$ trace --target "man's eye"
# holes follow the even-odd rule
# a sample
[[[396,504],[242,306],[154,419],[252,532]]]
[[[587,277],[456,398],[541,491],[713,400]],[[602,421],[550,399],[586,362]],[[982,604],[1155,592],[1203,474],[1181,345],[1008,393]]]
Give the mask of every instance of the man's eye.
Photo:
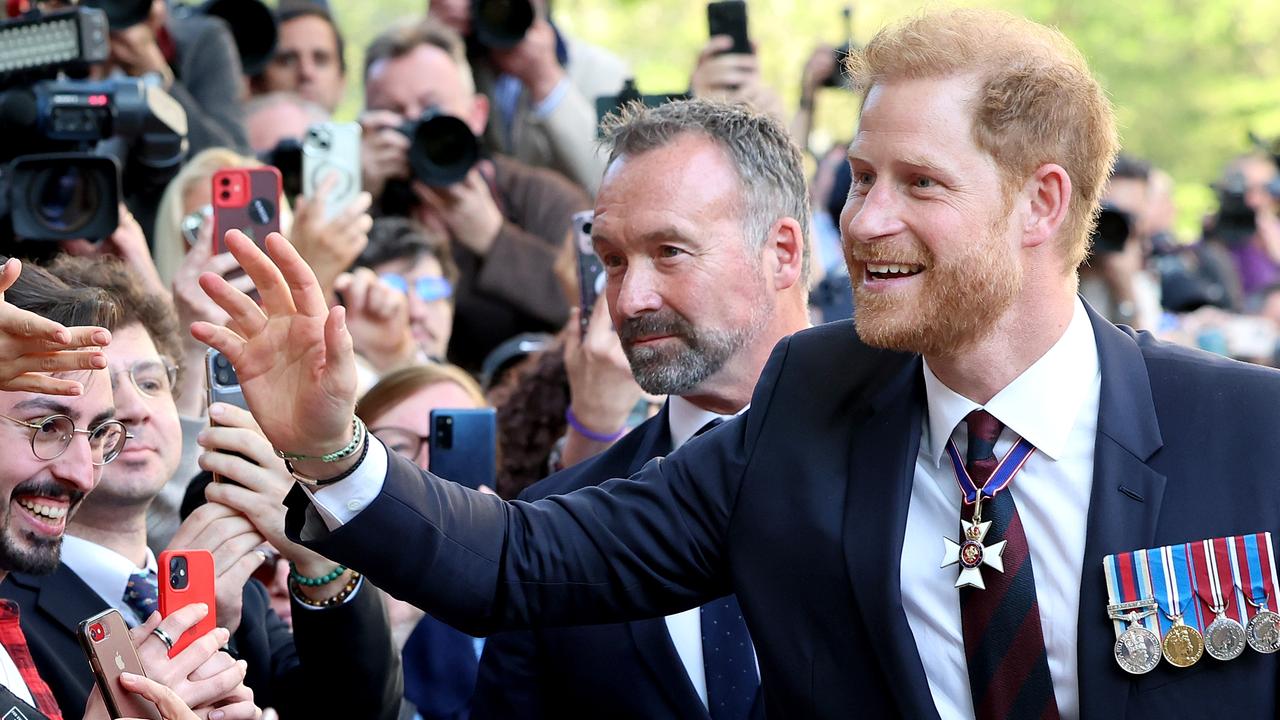
[[[920,189],[927,189],[936,187],[938,183],[934,179],[924,176],[916,176],[912,182],[913,187]]]
[[[672,258],[677,256],[683,252],[680,249],[672,246],[661,246],[659,249],[659,256],[663,258]]]
[[[601,257],[601,263],[607,268],[618,268],[623,266],[623,260],[621,256],[614,254],[606,254]]]

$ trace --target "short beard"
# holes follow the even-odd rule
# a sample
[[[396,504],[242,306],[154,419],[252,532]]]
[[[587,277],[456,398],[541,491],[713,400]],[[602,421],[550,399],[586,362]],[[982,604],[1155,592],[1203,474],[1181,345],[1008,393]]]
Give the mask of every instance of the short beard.
[[[669,308],[624,320],[618,332],[634,378],[645,392],[656,395],[683,395],[692,392],[721,369],[734,356],[753,341],[773,313],[773,299],[763,293],[761,300],[753,310],[752,317],[746,326],[727,329],[699,329],[678,313]],[[633,344],[637,339],[656,335],[669,335],[681,345],[673,348],[637,347]]]
[[[52,497],[65,497],[70,500],[67,521],[84,497],[84,493],[68,490],[57,483],[46,481],[27,481],[14,488],[10,495],[11,504],[6,508],[3,524],[0,528],[0,568],[6,571],[40,575],[51,574],[59,566],[62,536],[52,539],[25,532],[21,538],[15,536],[10,524],[13,498],[22,495],[40,494]]]
[[[1014,253],[1004,249],[1002,237],[1008,221],[1006,212],[998,215],[980,242],[968,244],[960,255],[938,264],[927,249],[921,248],[925,270],[918,306],[904,308],[897,305],[901,300],[891,294],[870,293],[862,289],[859,276],[854,278],[855,324],[860,338],[869,345],[892,350],[920,353],[927,357],[948,357],[964,351],[988,335],[1022,289],[1022,271]],[[870,257],[851,264],[851,271],[865,270],[865,262],[883,259]]]

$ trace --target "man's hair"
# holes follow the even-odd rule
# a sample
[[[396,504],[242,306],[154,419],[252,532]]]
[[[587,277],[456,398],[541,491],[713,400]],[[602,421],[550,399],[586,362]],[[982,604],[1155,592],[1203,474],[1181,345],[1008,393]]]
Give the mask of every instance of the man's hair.
[[[119,328],[122,309],[116,299],[103,289],[68,284],[45,269],[32,264],[24,263],[19,278],[4,294],[5,301],[12,305],[68,327],[77,326],[98,326],[111,331]],[[6,259],[0,256],[0,263]]]
[[[1151,164],[1147,161],[1132,155],[1121,153],[1117,155],[1109,178],[1116,179],[1138,180],[1145,183],[1150,179],[1152,168]]]
[[[722,149],[736,170],[742,189],[742,217],[744,233],[752,249],[762,248],[774,224],[781,218],[791,217],[801,225],[803,244],[802,281],[808,277],[810,260],[810,209],[807,185],[800,151],[785,128],[769,116],[738,105],[699,99],[669,102],[653,109],[637,102],[629,104],[602,121],[602,145],[609,150],[608,166],[622,156],[635,156],[666,146],[687,135],[700,135],[711,140]]]
[[[113,330],[139,324],[148,333],[160,354],[176,364],[182,358],[177,316],[169,297],[148,292],[134,270],[117,258],[92,258],[61,255],[48,266],[48,271],[70,286],[103,291],[113,300],[119,310]]]
[[[306,114],[312,123],[326,122],[331,119],[330,113],[319,104],[305,98],[296,92],[286,91],[277,91],[253,96],[244,103],[240,114],[241,118],[248,118],[257,113],[281,105],[286,105],[296,107]]]
[[[973,140],[977,146],[992,156],[1000,170],[1007,197],[1046,162],[1064,167],[1074,187],[1061,237],[1071,270],[1086,258],[1091,231],[1096,221],[1101,195],[1118,147],[1113,109],[1078,49],[1058,31],[999,10],[960,9],[914,16],[880,31],[863,49],[854,52],[848,59],[848,72],[856,88],[869,93],[872,87],[897,80],[976,77],[978,89],[974,102]]]
[[[341,74],[345,75],[347,68],[345,57],[345,43],[344,38],[335,20],[330,12],[320,5],[309,2],[282,2],[277,15],[277,25],[283,25],[292,20],[303,17],[316,17],[326,22],[331,29],[334,37],[339,67]]]
[[[459,270],[453,258],[448,239],[431,232],[419,223],[407,218],[388,216],[375,220],[368,235],[368,244],[355,262],[354,266],[371,268],[390,262],[404,260],[415,262],[426,256],[434,257],[441,265],[443,276],[456,287],[459,277]]]
[[[393,25],[370,43],[365,53],[363,78],[367,85],[370,70],[374,64],[381,61],[401,58],[422,45],[439,48],[449,56],[457,67],[465,89],[470,93],[474,93],[476,87],[473,72],[466,55],[466,47],[462,37],[449,27],[435,20],[427,19],[401,22]]]

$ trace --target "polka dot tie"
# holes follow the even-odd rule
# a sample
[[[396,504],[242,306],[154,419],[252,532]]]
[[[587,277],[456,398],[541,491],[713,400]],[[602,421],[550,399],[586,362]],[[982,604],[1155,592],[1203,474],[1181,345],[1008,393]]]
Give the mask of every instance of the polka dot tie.
[[[748,718],[759,693],[759,682],[752,643],[736,597],[731,595],[702,605],[701,610],[702,643],[709,715],[714,720],[744,720]]]
[[[129,577],[123,597],[125,604],[133,610],[137,617],[139,624],[145,621],[151,614],[159,609],[158,602],[158,583],[155,571],[148,570],[135,573]]]

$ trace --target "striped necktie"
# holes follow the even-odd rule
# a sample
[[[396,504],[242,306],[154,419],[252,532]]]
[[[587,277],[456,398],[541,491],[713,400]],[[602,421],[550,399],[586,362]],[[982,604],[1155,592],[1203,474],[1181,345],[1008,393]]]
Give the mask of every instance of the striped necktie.
[[[984,574],[985,589],[965,588],[960,589],[962,629],[976,720],[999,720],[1029,718],[1055,720],[1059,717],[1042,633],[1031,558],[1026,536],[1011,493],[1007,490],[984,502],[981,520],[993,522],[984,543],[1007,541],[1003,554],[1004,573],[990,572]],[[976,486],[983,487],[999,463],[993,450],[1004,425],[984,410],[974,410],[964,419],[968,426],[967,469]],[[966,519],[971,519],[972,506],[965,510]]]

